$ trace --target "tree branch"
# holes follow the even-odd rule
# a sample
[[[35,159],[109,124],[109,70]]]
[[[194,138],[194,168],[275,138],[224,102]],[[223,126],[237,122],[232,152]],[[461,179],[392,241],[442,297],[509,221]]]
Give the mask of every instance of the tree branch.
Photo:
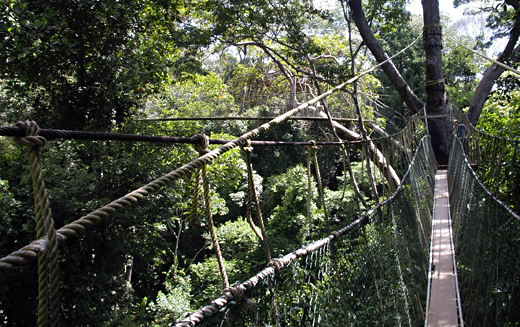
[[[352,17],[365,43],[379,64],[380,63],[388,59],[388,56],[374,36],[368,25],[365,15],[361,6],[361,0],[350,0],[348,3],[352,11]],[[416,113],[423,108],[423,102],[419,100],[407,84],[391,60],[381,66],[382,69],[392,83],[402,99],[412,113]]]

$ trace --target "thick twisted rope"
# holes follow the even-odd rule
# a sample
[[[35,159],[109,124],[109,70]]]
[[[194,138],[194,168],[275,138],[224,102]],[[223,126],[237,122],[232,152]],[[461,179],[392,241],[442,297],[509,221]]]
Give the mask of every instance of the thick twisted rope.
[[[247,220],[251,228],[259,240],[263,241],[262,233],[255,224],[252,218],[252,204],[253,192],[255,192],[254,187],[254,180],[252,180],[252,169],[251,172],[251,179],[250,176],[250,154],[252,150],[251,144],[248,139],[247,145],[240,147],[244,153],[245,160],[247,168],[248,178],[248,192],[246,210],[246,214]],[[250,190],[252,186],[253,190]]]
[[[327,245],[335,239],[346,233],[356,226],[363,224],[367,221],[367,215],[363,215],[355,221],[341,229],[333,232],[326,237],[307,246],[288,254],[281,258],[272,259],[267,267],[244,283],[225,288],[220,297],[214,300],[208,305],[197,311],[191,314],[182,320],[173,325],[177,327],[192,327],[202,322],[216,313],[232,301],[240,301],[251,296],[252,291],[258,283],[271,277],[276,273],[290,264],[297,259]]]
[[[271,262],[271,255],[262,214],[259,199],[255,187],[250,156],[253,149],[251,146],[251,142],[248,140],[245,145],[241,146],[242,150],[244,151],[248,177],[248,189],[247,214],[247,219],[251,227],[258,238],[262,241],[267,262]],[[252,202],[254,198],[255,204],[256,212],[260,227],[260,232],[256,227],[252,219]]]
[[[197,168],[195,172],[194,183],[194,187],[192,203],[191,210],[189,218],[189,221],[190,227],[194,227],[195,225],[197,214],[197,210],[199,202],[200,185],[201,173],[201,168]],[[197,147],[194,148],[197,150]]]
[[[199,201],[200,185],[201,174],[201,170],[200,168],[196,170],[195,175],[195,180],[193,196],[191,209],[190,213],[189,220],[190,227],[194,227],[195,225],[197,214],[197,210]]]
[[[312,155],[311,151],[308,151],[307,168],[307,200],[306,205],[308,220],[308,229],[309,233],[312,233],[312,217],[311,206],[313,194],[312,187],[312,175],[311,171]]]
[[[61,139],[97,140],[110,140],[134,142],[147,142],[156,143],[179,144],[197,144],[200,142],[197,138],[171,137],[132,134],[116,133],[108,133],[84,131],[64,130],[40,129],[40,136],[46,137],[46,140]],[[305,146],[312,145],[308,142],[284,141],[251,141],[252,146]],[[0,136],[8,136],[19,137],[23,136],[24,131],[18,127],[6,126],[0,126]],[[365,142],[362,140],[356,141],[316,142],[317,145],[340,145],[346,143],[354,143]],[[210,139],[208,144],[220,145],[232,142],[231,140],[215,139]],[[341,118],[337,118],[336,121],[341,121]],[[317,117],[320,121],[324,119]],[[377,137],[371,140],[378,140]],[[383,136],[381,139],[387,138]]]
[[[298,258],[303,256],[329,244],[357,226],[361,226],[369,222],[368,218],[381,208],[396,198],[399,193],[404,189],[402,182],[397,188],[394,193],[361,216],[356,220],[348,225],[336,231],[332,232],[326,237],[300,249],[288,254],[281,258],[272,259],[268,266],[250,279],[243,283],[224,289],[221,296],[199,310],[192,313],[180,321],[176,322],[173,326],[178,327],[191,327],[195,326],[209,318],[218,312],[232,301],[238,302],[249,296],[258,283],[269,278],[271,280],[274,274],[290,264]],[[417,151],[402,179],[404,181],[410,172],[417,153]],[[419,142],[422,142],[430,136],[426,136]]]
[[[35,121],[27,121],[23,122],[18,122],[17,126],[24,129],[26,137],[18,137],[15,139],[16,143],[26,147],[30,163],[34,197],[36,227],[37,233],[37,238],[45,240],[45,246],[38,256],[38,316],[37,323],[40,327],[49,325],[54,326],[58,326],[59,310],[59,291],[58,246],[54,224],[51,213],[49,200],[43,180],[40,161],[40,147],[44,146],[46,141],[43,137],[39,136],[39,128]]]
[[[221,275],[223,282],[224,287],[229,287],[229,283],[223,259],[215,229],[212,217],[210,195],[209,184],[209,180],[207,174],[206,163],[200,167],[200,175],[203,180],[203,185],[205,200],[205,209],[204,213],[206,218],[206,222],[210,231],[212,242],[214,246]],[[201,143],[194,146],[201,156],[208,153],[209,151],[207,147],[209,143],[209,139],[206,135],[202,134],[198,134],[194,136],[201,140]]]
[[[209,163],[217,157],[265,131],[285,121],[290,117],[305,109],[313,105],[322,99],[342,89],[347,85],[352,83],[371,72],[385,62],[383,62],[350,79],[307,102],[302,104],[280,116],[267,122],[235,139],[182,166],[163,176],[90,213],[64,226],[56,231],[58,241],[63,241],[74,236],[101,221],[110,218],[112,214],[129,206],[164,186],[192,172],[206,163]],[[24,248],[14,252],[6,257],[0,259],[0,271],[14,268],[17,265],[26,263],[28,259],[35,257],[37,253],[36,249],[41,248],[41,240],[36,240]]]
[[[316,179],[317,181],[319,194],[323,209],[326,225],[327,234],[331,232],[329,219],[328,214],[326,209],[326,205],[324,195],[323,186],[321,181],[321,177],[318,160],[316,151],[317,149],[317,145],[313,145],[308,147],[309,151],[309,156],[310,154],[313,158],[316,174]],[[310,142],[313,143],[313,141]]]

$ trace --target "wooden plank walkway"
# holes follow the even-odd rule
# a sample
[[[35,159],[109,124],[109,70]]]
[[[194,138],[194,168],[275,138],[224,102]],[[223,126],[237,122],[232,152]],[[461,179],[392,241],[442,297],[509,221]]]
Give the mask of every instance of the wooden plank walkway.
[[[432,228],[432,234],[430,260],[429,287],[427,306],[427,315],[425,321],[425,327],[444,326],[463,326],[463,320],[459,316],[459,310],[460,304],[456,272],[454,264],[454,258],[449,205],[449,199],[447,179],[447,174],[446,170],[439,170],[435,177],[435,189]]]

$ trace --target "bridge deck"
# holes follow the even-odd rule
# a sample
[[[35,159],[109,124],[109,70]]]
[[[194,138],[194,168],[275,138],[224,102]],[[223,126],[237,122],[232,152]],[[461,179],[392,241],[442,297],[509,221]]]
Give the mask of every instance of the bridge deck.
[[[452,245],[452,240],[448,190],[447,179],[447,172],[444,170],[439,170],[435,177],[435,198],[433,214],[430,267],[430,284],[426,323],[425,327],[442,326],[459,326],[457,281],[456,272],[454,268],[454,257]],[[463,325],[461,318],[461,325]]]

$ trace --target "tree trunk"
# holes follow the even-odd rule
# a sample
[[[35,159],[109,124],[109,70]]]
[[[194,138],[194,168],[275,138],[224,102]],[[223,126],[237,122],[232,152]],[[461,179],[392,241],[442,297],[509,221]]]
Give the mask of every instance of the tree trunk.
[[[350,0],[348,3],[352,13],[352,17],[364,42],[367,46],[379,64],[389,58],[378,41],[374,36],[368,24],[361,4],[361,0]],[[422,109],[423,105],[422,101],[420,101],[409,87],[391,60],[381,66],[382,69],[393,85],[406,105],[412,113],[417,113]]]
[[[440,23],[439,4],[438,0],[422,0],[424,21],[423,36],[424,46],[426,59],[425,60],[426,75],[425,82],[425,90],[427,98],[426,105],[426,110],[427,114],[439,114],[448,113],[445,88],[445,83],[442,68],[442,29]],[[443,165],[447,165],[449,156],[452,128],[448,117],[444,118],[428,119],[428,125],[431,136],[431,140],[434,153],[439,164]]]

